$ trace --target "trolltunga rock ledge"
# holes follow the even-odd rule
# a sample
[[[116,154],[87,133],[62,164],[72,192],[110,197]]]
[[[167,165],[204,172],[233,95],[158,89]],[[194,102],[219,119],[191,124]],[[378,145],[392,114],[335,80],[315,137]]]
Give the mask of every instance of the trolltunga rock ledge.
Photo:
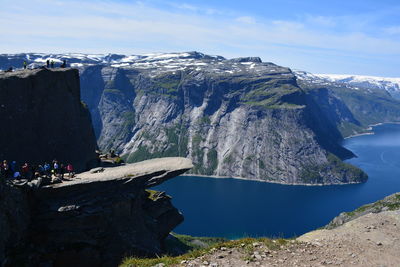
[[[117,167],[98,169],[98,171],[93,171],[93,170],[79,174],[73,182],[58,184],[52,187],[72,186],[70,185],[97,182],[104,182],[114,180],[123,180],[125,184],[134,179],[142,179],[146,180],[146,187],[151,187],[160,184],[168,179],[185,172],[193,167],[192,161],[190,159],[178,157],[168,157],[164,158],[159,158],[142,161],[137,163],[129,164]]]
[[[45,263],[49,266],[117,266],[125,256],[136,255],[158,255],[162,253],[164,240],[175,227],[183,221],[183,216],[171,203],[169,196],[161,192],[151,194],[145,189],[159,184],[183,173],[193,167],[190,159],[174,157],[172,158],[159,158],[113,168],[95,169],[103,171],[95,173],[87,172],[80,174],[72,181],[42,187],[32,190],[30,198],[31,214],[31,220],[23,243],[27,246],[17,251],[25,251],[26,255],[19,255],[24,259],[39,265]]]

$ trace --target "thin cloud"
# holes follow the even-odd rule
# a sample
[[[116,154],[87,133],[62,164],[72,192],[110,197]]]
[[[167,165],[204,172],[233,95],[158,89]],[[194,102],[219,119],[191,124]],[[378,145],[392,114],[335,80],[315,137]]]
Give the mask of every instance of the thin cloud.
[[[243,16],[236,18],[236,21],[241,23],[250,24],[255,24],[256,22],[255,18],[254,17],[246,16]]]
[[[356,55],[365,58],[389,57],[400,59],[400,41],[389,37],[400,33],[400,26],[386,29],[387,36],[376,36],[360,30],[367,25],[365,21],[359,24],[357,29],[349,28],[346,32],[324,31],[323,28],[343,27],[351,18],[341,17],[306,16],[298,20],[273,20],[241,14],[234,14],[230,11],[220,10],[216,12],[213,8],[182,4],[177,8],[167,9],[151,6],[143,2],[115,2],[98,0],[87,2],[51,0],[41,0],[21,1],[1,0],[3,7],[0,12],[0,36],[6,36],[9,41],[0,43],[0,49],[6,52],[40,51],[45,52],[80,52],[106,53],[113,52],[132,54],[143,52],[162,52],[184,50],[197,50],[208,53],[232,56],[258,55],[269,61],[283,62],[287,65],[297,64],[296,68],[306,67],[313,63],[301,63],[305,59],[324,62],[333,53],[340,54],[343,61]]]

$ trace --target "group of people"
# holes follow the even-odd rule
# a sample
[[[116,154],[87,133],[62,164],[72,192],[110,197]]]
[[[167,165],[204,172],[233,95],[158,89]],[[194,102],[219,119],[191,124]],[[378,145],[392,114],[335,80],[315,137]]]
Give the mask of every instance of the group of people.
[[[53,178],[57,178],[63,180],[66,173],[70,179],[75,175],[72,163],[64,164],[55,159],[50,163],[46,163],[37,165],[26,162],[22,165],[18,166],[16,161],[9,162],[6,160],[2,160],[0,168],[0,175],[2,179],[21,179],[32,180],[40,177]]]
[[[55,63],[54,60],[48,60],[50,59],[46,60],[46,64],[46,68],[53,68],[55,67]],[[60,68],[65,68],[67,67],[67,63],[66,60],[63,60],[63,62],[60,66]],[[24,60],[23,63],[23,69],[27,69],[28,64],[26,60]],[[13,67],[9,67],[5,72],[11,72],[13,71]],[[43,69],[45,66],[42,66]]]

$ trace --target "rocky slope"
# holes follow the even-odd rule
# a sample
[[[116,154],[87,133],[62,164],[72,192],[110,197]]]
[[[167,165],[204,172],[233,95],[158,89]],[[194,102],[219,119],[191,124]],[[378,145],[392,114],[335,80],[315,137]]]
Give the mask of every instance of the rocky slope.
[[[123,154],[128,162],[163,156],[183,156],[191,158],[195,165],[191,173],[207,175],[242,177],[283,183],[304,184],[316,184],[347,183],[365,181],[367,176],[358,169],[342,163],[340,159],[352,157],[352,153],[339,145],[344,135],[339,126],[347,119],[335,113],[338,107],[347,109],[348,117],[355,116],[339,97],[332,105],[329,97],[315,97],[299,86],[296,75],[289,69],[269,63],[264,63],[258,58],[241,58],[228,60],[218,56],[210,56],[195,52],[184,53],[156,54],[137,56],[109,55],[105,56],[73,54],[59,55],[27,54],[1,56],[3,66],[25,60],[32,66],[43,64],[48,57],[58,62],[65,59],[73,66],[78,67],[81,73],[82,97],[89,107],[100,148],[104,150],[114,149]],[[340,123],[331,119],[336,116]],[[325,101],[329,106],[319,105]]]
[[[184,158],[166,158],[151,160],[119,167],[99,169],[97,173],[92,172],[82,173],[71,181],[32,189],[11,184],[2,185],[1,190],[14,190],[12,194],[5,195],[9,198],[1,201],[1,218],[0,261],[6,266],[116,266],[127,255],[156,255],[162,253],[164,240],[175,226],[183,221],[183,217],[170,201],[170,197],[161,192],[147,191],[146,189],[185,172],[192,167],[191,161]]]
[[[347,266],[368,267],[379,266],[396,267],[400,265],[400,256],[398,252],[400,248],[400,194],[398,193],[375,203],[364,206],[348,215],[351,219],[332,229],[321,229],[307,233],[294,240],[288,240],[278,239],[272,240],[264,238],[258,239],[246,239],[233,241],[218,245],[213,248],[204,250],[195,257],[188,255],[177,262],[171,259],[172,264],[153,266],[184,266],[188,267],[209,266],[217,267],[246,266],[339,266]],[[122,266],[131,267],[129,259]],[[151,266],[144,263],[142,266]],[[157,264],[157,259],[152,262]],[[163,262],[161,258],[158,262]]]
[[[72,69],[37,69],[12,72],[10,73],[0,72],[0,115],[3,127],[0,133],[0,159],[16,160],[19,165],[27,162],[34,164],[44,163],[56,159],[66,163],[71,162],[78,171],[94,165],[96,157],[95,152],[97,146],[96,141],[91,123],[90,114],[80,100],[80,83],[78,70]]]

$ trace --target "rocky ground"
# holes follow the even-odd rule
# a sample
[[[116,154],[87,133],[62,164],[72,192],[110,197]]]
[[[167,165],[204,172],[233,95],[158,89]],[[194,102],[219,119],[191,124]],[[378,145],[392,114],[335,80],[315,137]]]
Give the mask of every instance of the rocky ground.
[[[214,249],[209,253],[195,259],[181,262],[178,266],[291,266],[354,266],[395,267],[400,266],[400,210],[370,213],[357,218],[331,230],[317,230],[306,234],[294,240],[289,241],[277,240],[247,244],[243,243],[231,248],[225,247]]]

